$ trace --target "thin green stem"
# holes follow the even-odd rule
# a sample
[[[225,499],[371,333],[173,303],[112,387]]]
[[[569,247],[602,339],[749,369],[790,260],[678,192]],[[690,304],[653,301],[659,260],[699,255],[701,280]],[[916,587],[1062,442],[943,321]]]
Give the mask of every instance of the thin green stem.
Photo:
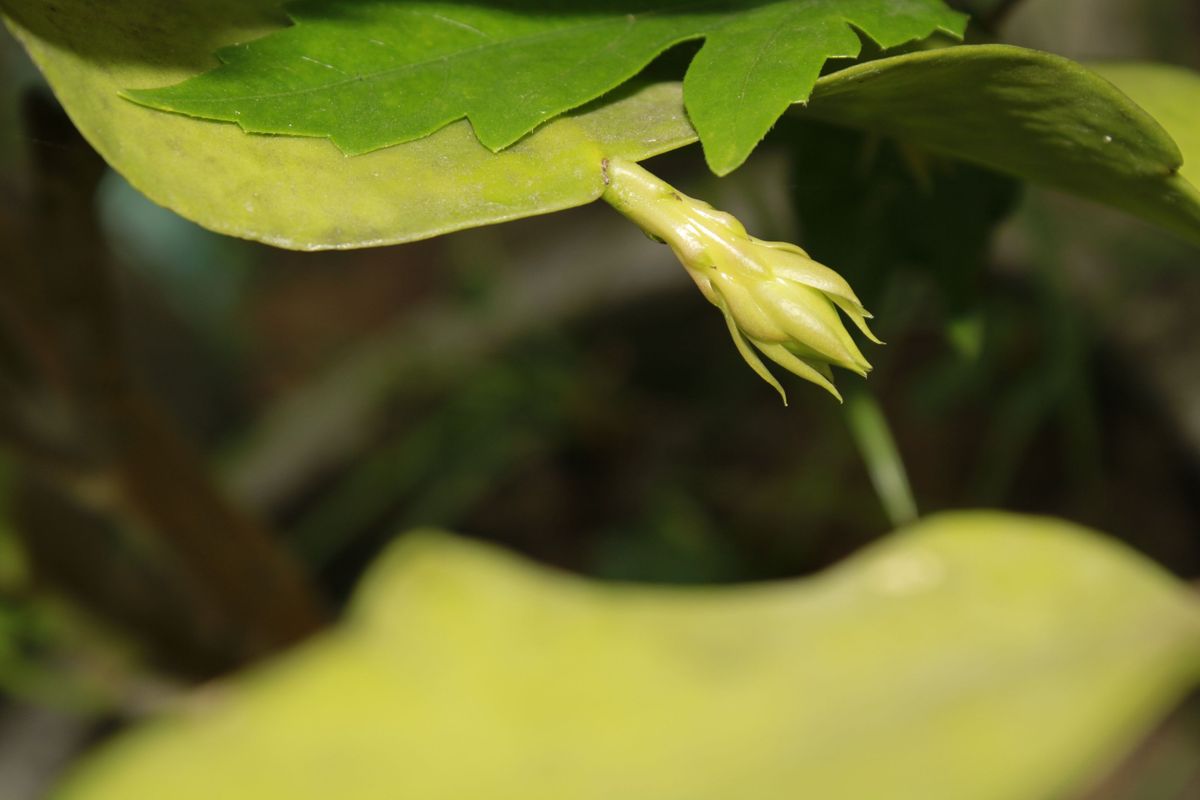
[[[904,464],[885,416],[876,398],[865,388],[855,387],[846,392],[844,414],[853,439],[866,465],[871,482],[891,523],[898,528],[913,522],[919,517],[917,507]]]

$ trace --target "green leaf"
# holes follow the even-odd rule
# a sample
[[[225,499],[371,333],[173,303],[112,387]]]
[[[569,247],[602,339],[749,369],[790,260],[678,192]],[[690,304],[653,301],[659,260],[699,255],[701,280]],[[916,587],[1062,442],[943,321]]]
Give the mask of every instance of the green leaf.
[[[685,102],[715,173],[726,174],[741,164],[790,104],[806,100],[827,58],[857,56],[862,44],[851,24],[886,48],[941,31],[960,35],[966,19],[937,0],[782,0],[732,3],[709,0],[660,0],[656,3],[619,0],[509,0],[505,2],[379,2],[375,0],[310,0],[287,5],[295,25],[266,38],[220,51],[222,68],[166,89],[128,91],[127,96],[150,107],[239,124],[247,132],[329,137],[347,154],[360,154],[424,137],[458,119],[469,118],[480,141],[494,152],[509,146],[544,122],[596,98],[627,81],[668,48],[690,40],[706,39],[685,79]]]
[[[1200,76],[1184,70],[1149,66],[1100,68],[1131,93],[1127,95],[1098,73],[1058,56],[1006,45],[945,48],[856,65],[821,80],[807,109],[797,112],[802,116],[890,135],[929,150],[1115,206],[1200,243],[1200,192],[1188,179],[1200,171],[1200,146],[1196,132],[1200,117]],[[1160,116],[1180,138],[1177,142],[1151,113]]]
[[[86,0],[0,0],[8,23],[38,63],[79,129],[109,162],[149,198],[215,231],[299,249],[347,248],[397,243],[588,203],[603,194],[602,157],[641,159],[695,142],[678,84],[659,84],[608,97],[589,111],[555,120],[497,156],[478,144],[467,122],[457,122],[427,138],[349,159],[325,140],[245,135],[234,126],[151,111],[116,97],[121,88],[178,82],[216,65],[210,54],[224,44],[252,39],[279,27],[278,0],[115,0],[97,4]],[[819,79],[809,108],[795,114],[885,133],[1028,180],[1050,184],[1121,207],[1200,242],[1200,194],[1188,180],[1200,166],[1193,109],[1200,108],[1200,79],[1192,72],[1149,66],[1099,67],[1164,119],[1185,151],[1181,174],[1179,148],[1155,120],[1109,83],[1072,62],[1032,51],[1002,46],[965,46],[869,62]],[[1113,143],[1079,133],[1099,127],[1123,132]]]
[[[1200,73],[1188,69],[1160,64],[1127,62],[1089,64],[1091,69],[1114,84],[1154,117],[1174,139],[1183,154],[1183,162],[1179,175],[1195,187],[1200,186]]]
[[[456,123],[423,140],[348,159],[326,140],[247,136],[233,126],[151,111],[117,97],[121,88],[180,80],[212,65],[210,53],[219,43],[252,38],[276,26],[277,0],[113,0],[102,4],[80,0],[0,0],[9,25],[36,61],[77,126],[99,153],[136,187],[158,203],[218,232],[297,249],[347,248],[392,244],[589,203],[603,193],[602,157],[615,155],[636,160],[689,143],[696,137],[685,116],[677,83],[634,87],[594,109],[556,120],[497,156],[478,144],[467,122]]]
[[[242,678],[204,691],[171,718],[126,735],[84,769],[58,796],[66,800],[150,798],[246,800],[389,799],[595,800],[626,797],[671,800],[779,799],[1010,800],[1069,796],[1108,765],[1195,683],[1200,665],[1200,610],[1195,597],[1171,577],[1122,547],[1062,522],[976,512],[932,518],[812,580],[724,589],[671,589],[597,584],[531,565],[487,547],[438,535],[414,535],[383,558],[360,591],[352,615],[339,629]]]

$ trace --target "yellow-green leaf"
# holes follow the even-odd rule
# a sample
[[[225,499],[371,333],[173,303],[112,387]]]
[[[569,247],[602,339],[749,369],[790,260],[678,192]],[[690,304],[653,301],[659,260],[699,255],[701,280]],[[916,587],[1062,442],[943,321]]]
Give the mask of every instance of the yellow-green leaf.
[[[1178,174],[1191,183],[1193,189],[1200,186],[1200,73],[1188,69],[1162,64],[1131,62],[1089,63],[1092,70],[1115,85],[1155,118],[1173,138],[1179,147],[1184,160]]]
[[[1196,681],[1200,664],[1200,609],[1194,596],[1164,572],[1117,544],[1062,522],[970,512],[929,519],[814,579],[737,588],[671,589],[597,584],[537,567],[482,545],[433,534],[413,535],[383,557],[360,591],[352,613],[339,629],[250,674],[204,690],[176,714],[124,737],[84,767],[58,796],[66,800],[327,800],[334,797],[358,800],[610,800],[618,797],[663,800],[865,800],[1026,800],[1067,796],[1105,767]]]
[[[28,49],[79,129],[110,164],[153,200],[218,232],[297,249],[347,248],[391,244],[584,204],[603,193],[602,159],[607,154],[637,160],[696,140],[682,108],[681,89],[676,83],[629,88],[623,97],[555,121],[498,155],[479,144],[466,121],[453,124],[424,139],[350,159],[328,141],[287,137],[249,136],[235,126],[172,115],[140,107],[118,96],[123,88],[157,86],[183,79],[217,63],[211,53],[216,47],[260,35],[278,26],[280,0],[119,0],[100,3],[81,0],[0,0],[10,27]]]
[[[962,159],[1011,175],[1115,206],[1200,243],[1200,190],[1189,180],[1200,165],[1200,149],[1195,132],[1200,125],[1200,75],[1186,70],[1151,66],[1100,67],[1100,73],[1062,57],[1012,46],[990,45],[945,48],[851,66],[820,81],[808,108],[799,114],[892,136],[940,154]]]

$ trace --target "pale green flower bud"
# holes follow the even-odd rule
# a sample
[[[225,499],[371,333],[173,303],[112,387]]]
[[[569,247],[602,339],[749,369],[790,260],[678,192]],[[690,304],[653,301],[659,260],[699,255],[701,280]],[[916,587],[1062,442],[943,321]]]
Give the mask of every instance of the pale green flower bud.
[[[842,400],[833,383],[831,364],[865,376],[871,368],[844,325],[838,311],[845,314],[869,340],[881,344],[865,322],[871,317],[842,276],[811,259],[801,248],[790,244],[757,240],[732,216],[677,191],[634,163],[611,158],[606,164],[606,200],[651,235],[669,245],[707,299],[722,311],[739,352],[755,372],[777,389],[786,402],[786,394],[754,349],[798,376],[819,385]]]

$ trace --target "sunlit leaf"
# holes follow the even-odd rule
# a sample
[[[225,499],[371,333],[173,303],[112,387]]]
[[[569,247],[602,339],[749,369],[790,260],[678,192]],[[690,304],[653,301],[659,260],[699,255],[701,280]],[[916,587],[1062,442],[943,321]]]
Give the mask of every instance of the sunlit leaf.
[[[1185,68],[1153,63],[1122,62],[1088,64],[1091,69],[1114,84],[1154,117],[1170,134],[1179,146],[1183,156],[1183,163],[1178,174],[1196,187],[1200,186],[1200,73]]]
[[[469,118],[480,141],[494,151],[509,146],[542,123],[618,87],[670,47],[689,40],[706,39],[685,79],[685,102],[715,172],[725,174],[740,165],[790,104],[806,100],[828,57],[857,57],[862,44],[852,25],[886,48],[939,31],[960,35],[966,19],[937,0],[789,0],[726,2],[707,0],[489,0],[485,2],[379,2],[375,0],[308,0],[286,6],[296,24],[271,36],[221,51],[222,67],[174,87],[130,92],[130,98],[157,108],[236,123],[252,132],[331,137],[346,153],[359,154],[423,137],[456,120]]]

